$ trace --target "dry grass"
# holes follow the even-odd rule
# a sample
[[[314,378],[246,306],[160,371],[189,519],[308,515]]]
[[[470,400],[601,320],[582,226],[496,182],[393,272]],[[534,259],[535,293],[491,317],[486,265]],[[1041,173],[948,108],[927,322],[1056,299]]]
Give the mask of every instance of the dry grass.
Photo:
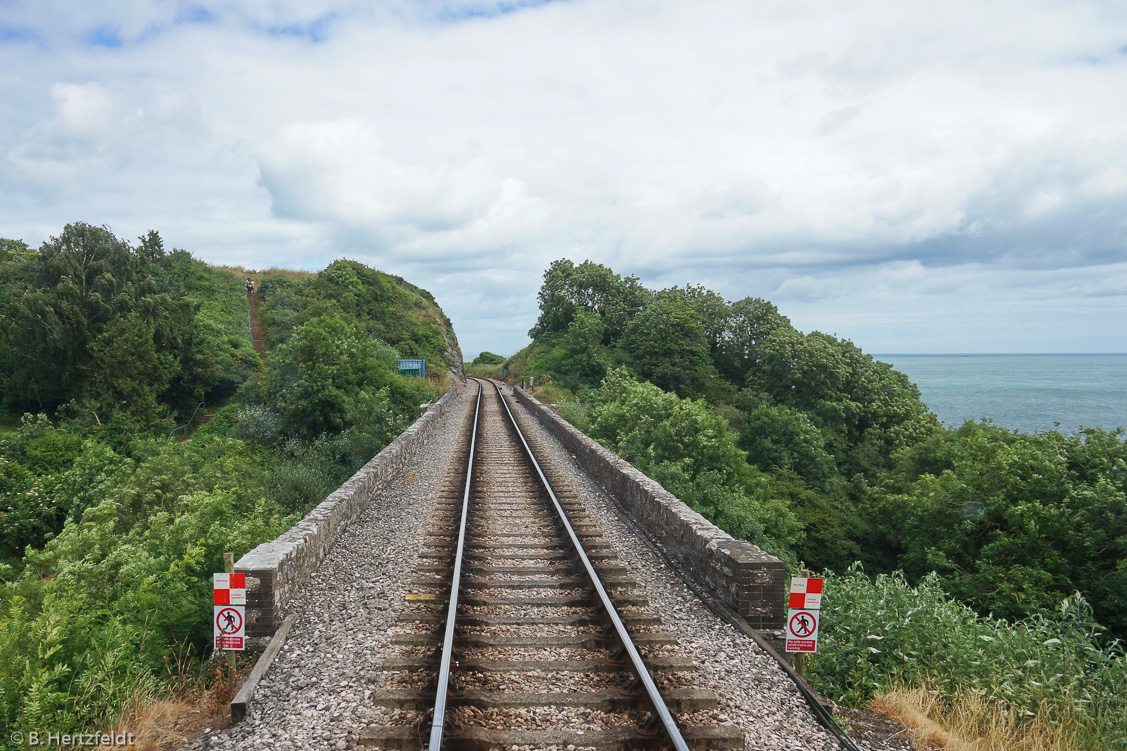
[[[915,688],[896,690],[876,696],[868,709],[873,713],[888,718],[908,728],[910,741],[915,749],[946,749],[950,751],[1072,751],[1076,746],[1067,730],[1069,723],[1050,725],[1039,717],[1018,718],[998,705],[973,696],[963,697],[950,702],[940,701],[937,694],[921,686]]]
[[[185,682],[176,696],[161,698],[146,695],[136,697],[124,720],[111,731],[113,735],[132,734],[135,751],[170,751],[182,747],[186,741],[201,735],[206,731],[228,727],[230,723],[230,703],[242,682],[238,673],[229,673],[222,664],[217,663],[213,682],[208,686],[191,686]],[[115,751],[110,747],[99,747],[100,751]]]
[[[273,278],[282,277],[295,281],[299,281],[316,278],[319,272],[313,272],[300,270],[275,268],[273,267],[259,271],[251,271],[251,275],[256,275],[260,282]]]
[[[428,373],[426,379],[429,386],[435,391],[439,399],[450,389],[453,384],[453,380],[447,371],[439,371],[432,373]]]
[[[230,273],[241,278],[252,277],[261,282],[271,278],[282,277],[297,281],[316,277],[318,273],[306,271],[273,267],[263,270],[249,269],[241,266],[221,265],[212,267]]]

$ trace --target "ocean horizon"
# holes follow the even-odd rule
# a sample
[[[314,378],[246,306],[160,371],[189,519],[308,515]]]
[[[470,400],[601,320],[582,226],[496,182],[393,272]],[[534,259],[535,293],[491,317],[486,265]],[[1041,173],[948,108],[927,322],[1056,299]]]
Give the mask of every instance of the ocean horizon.
[[[920,389],[922,401],[949,427],[959,427],[967,421],[989,420],[1008,429],[1029,433],[1053,430],[1074,434],[1082,428],[1100,428],[1111,430],[1127,426],[1127,353],[935,353],[919,354],[885,353],[872,356],[905,374]]]

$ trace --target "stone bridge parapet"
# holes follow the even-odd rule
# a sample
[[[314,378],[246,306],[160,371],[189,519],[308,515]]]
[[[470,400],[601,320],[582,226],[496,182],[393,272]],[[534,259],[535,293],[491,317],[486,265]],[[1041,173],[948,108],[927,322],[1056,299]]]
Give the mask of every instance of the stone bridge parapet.
[[[430,405],[424,414],[293,527],[274,540],[258,545],[240,558],[235,565],[235,571],[247,574],[246,632],[253,646],[261,646],[275,631],[292,609],[292,599],[300,586],[307,581],[351,522],[362,512],[387,479],[408,463],[413,452],[428,440],[456,397],[456,388],[451,388],[440,400]]]
[[[783,562],[749,542],[737,540],[707,520],[657,483],[580,431],[522,389],[514,388],[515,396],[577,460],[587,472],[621,503],[652,539],[659,543],[681,571],[734,610],[753,628],[766,631],[784,629],[786,572]]]

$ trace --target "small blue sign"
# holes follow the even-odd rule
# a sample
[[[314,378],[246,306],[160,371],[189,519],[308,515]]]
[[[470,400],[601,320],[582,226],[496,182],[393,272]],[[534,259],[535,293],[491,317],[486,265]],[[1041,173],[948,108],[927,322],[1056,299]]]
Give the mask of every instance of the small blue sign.
[[[399,374],[405,376],[413,376],[421,378],[425,378],[425,361],[420,359],[400,359],[398,363]]]

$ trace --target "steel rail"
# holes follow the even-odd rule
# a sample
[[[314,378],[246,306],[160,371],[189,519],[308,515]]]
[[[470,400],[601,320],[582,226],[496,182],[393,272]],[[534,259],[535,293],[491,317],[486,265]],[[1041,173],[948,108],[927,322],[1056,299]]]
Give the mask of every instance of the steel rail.
[[[492,382],[516,433],[541,481],[599,598],[601,604],[609,618],[629,660],[631,669],[642,686],[651,707],[670,745],[677,751],[691,751],[683,737],[661,695],[585,551],[566,514],[517,423],[515,418],[506,401],[499,385]]]
[[[449,680],[459,593],[461,582],[463,559],[476,439],[483,388],[480,381],[475,409],[461,514],[447,618],[441,655],[436,698],[429,739],[428,751],[440,751],[442,745]]]

